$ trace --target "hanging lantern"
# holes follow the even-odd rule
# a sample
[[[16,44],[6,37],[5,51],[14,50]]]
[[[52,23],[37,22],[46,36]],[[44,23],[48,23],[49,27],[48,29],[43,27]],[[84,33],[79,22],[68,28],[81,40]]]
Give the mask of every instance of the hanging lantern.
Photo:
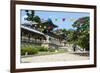
[[[51,28],[51,26],[49,26],[48,29],[49,31]]]
[[[62,21],[65,21],[65,18],[62,18]]]
[[[56,21],[59,19],[55,18],[55,22]]]
[[[41,29],[41,24],[40,27]]]
[[[44,26],[44,30],[46,27],[47,26]]]
[[[75,19],[74,18],[70,18],[70,21],[74,21]]]

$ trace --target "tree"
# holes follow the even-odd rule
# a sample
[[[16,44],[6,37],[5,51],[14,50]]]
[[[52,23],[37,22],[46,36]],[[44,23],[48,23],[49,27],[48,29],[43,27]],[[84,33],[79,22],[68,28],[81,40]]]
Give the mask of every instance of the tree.
[[[72,26],[77,29],[75,30],[73,36],[75,43],[82,47],[82,48],[86,48],[84,49],[89,50],[89,25],[90,21],[89,23],[89,17],[84,17],[80,18],[74,22],[74,24]]]
[[[39,16],[34,16],[33,18],[33,22],[34,21],[38,23],[41,23],[41,20]]]
[[[35,14],[34,10],[25,10],[26,14],[26,15],[29,17],[25,18],[25,20],[33,22],[34,21],[38,23],[38,24],[35,25],[37,26],[33,26],[39,28],[39,31],[42,31],[44,26],[44,24],[43,26],[41,20],[39,16],[35,16]]]
[[[25,19],[29,21],[34,21],[34,18],[33,20],[34,16],[34,10],[30,10],[30,13],[29,10],[25,10],[26,14],[28,17],[26,18]]]

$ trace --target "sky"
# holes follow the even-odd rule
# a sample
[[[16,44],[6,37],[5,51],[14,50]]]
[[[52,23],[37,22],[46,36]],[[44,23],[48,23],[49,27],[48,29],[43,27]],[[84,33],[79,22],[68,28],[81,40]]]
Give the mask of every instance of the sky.
[[[56,29],[74,29],[72,26],[73,23],[78,19],[82,17],[89,16],[90,16],[90,14],[85,12],[86,13],[82,12],[70,12],[56,11],[47,11],[33,10],[35,11],[35,15],[40,17],[40,19],[42,19],[46,20],[51,19],[54,24],[58,26]],[[21,24],[29,21],[25,20],[23,19],[27,17],[25,10],[21,10]],[[62,20],[65,19],[64,21]]]

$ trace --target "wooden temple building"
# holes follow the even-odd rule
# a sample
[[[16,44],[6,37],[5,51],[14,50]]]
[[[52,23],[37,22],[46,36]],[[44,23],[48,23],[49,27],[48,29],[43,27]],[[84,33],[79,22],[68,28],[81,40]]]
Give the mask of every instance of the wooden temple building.
[[[65,45],[66,44],[66,40],[64,35],[63,37],[61,34],[52,33],[54,32],[52,30],[58,26],[54,25],[50,20],[48,21],[43,22],[40,24],[36,23],[38,22],[27,23],[21,24],[21,43],[29,43],[42,46],[49,48],[59,48]],[[44,29],[42,29],[40,31],[40,27]]]

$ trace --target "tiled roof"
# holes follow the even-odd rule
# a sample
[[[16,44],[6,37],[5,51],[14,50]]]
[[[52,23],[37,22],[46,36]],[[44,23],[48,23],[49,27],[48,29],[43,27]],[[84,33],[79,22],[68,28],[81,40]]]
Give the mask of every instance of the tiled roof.
[[[33,32],[43,35],[45,34],[41,32],[28,27],[21,25],[21,28],[25,29],[29,31]]]

